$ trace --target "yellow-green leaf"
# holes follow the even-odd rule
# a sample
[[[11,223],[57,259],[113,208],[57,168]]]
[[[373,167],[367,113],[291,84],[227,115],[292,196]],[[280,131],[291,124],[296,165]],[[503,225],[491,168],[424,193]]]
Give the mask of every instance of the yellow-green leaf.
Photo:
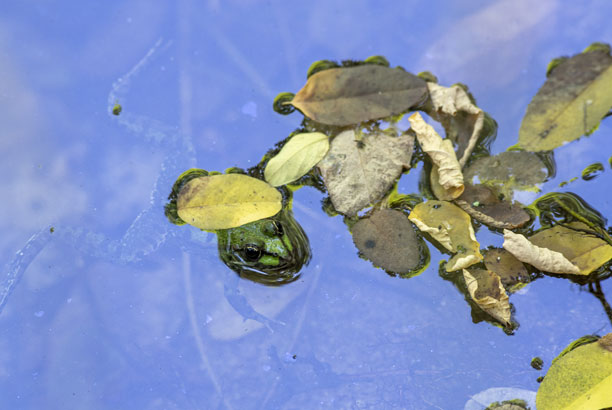
[[[581,230],[575,230],[559,225],[541,231],[537,233],[529,238],[530,242],[538,246],[547,248],[562,254],[571,262],[578,267],[581,275],[587,275],[612,259],[612,247],[605,241],[591,234],[584,232],[590,230],[587,224],[579,222],[574,222],[569,225],[573,228]]]
[[[525,149],[532,151],[542,151],[551,150],[590,132],[597,127],[602,118],[606,115],[612,106],[612,58],[607,51],[601,50],[584,52],[564,61],[554,69],[529,105],[519,131],[519,145]]]
[[[504,240],[503,247],[520,261],[530,264],[538,269],[546,272],[566,274],[580,274],[579,268],[573,264],[561,253],[550,249],[544,246],[538,246],[529,241],[524,235],[515,233],[504,228]]]
[[[450,202],[433,200],[416,205],[410,214],[409,218],[421,231],[429,234],[445,248],[455,254],[445,266],[448,272],[466,268],[481,261],[483,257],[480,253],[480,246],[476,239],[469,215],[460,208]]]
[[[303,133],[291,137],[276,156],[270,159],[265,168],[264,175],[267,182],[274,186],[280,186],[291,182],[303,176],[324,157],[329,148],[329,138],[324,134],[317,132]]]
[[[201,177],[191,180],[179,192],[177,202],[178,216],[187,223],[205,230],[215,230],[232,228],[261,219],[273,216],[282,209],[282,198],[280,192],[265,182],[242,174],[227,174]]]
[[[401,113],[418,104],[427,97],[427,89],[425,81],[414,75],[397,68],[391,68],[378,65],[367,64],[358,66],[327,69],[310,76],[305,86],[296,94],[291,103],[308,117],[320,123],[343,126],[386,117]]]
[[[564,409],[569,410],[592,409],[600,409],[612,407],[612,352],[605,348],[605,343],[599,343],[607,338],[611,338],[612,334],[608,334],[597,342],[580,345],[569,352],[564,352],[552,364],[539,388],[536,399],[537,410],[553,410]]]

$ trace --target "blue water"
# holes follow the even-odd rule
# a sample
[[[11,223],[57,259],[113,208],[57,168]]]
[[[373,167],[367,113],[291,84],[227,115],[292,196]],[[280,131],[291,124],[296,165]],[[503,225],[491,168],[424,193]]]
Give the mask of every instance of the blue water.
[[[513,337],[487,322],[472,323],[470,307],[453,285],[438,276],[438,263],[446,258],[430,246],[433,260],[423,275],[407,280],[392,278],[359,257],[341,218],[330,218],[320,210],[321,194],[309,188],[296,192],[294,213],[311,240],[313,258],[298,282],[276,289],[240,280],[217,259],[215,237],[190,228],[169,225],[161,208],[177,174],[194,165],[211,170],[254,166],[268,149],[299,125],[299,114],[283,117],[271,111],[272,98],[281,91],[296,91],[304,84],[307,67],[316,59],[362,59],[377,53],[412,72],[431,70],[443,85],[466,82],[480,105],[500,123],[494,154],[516,143],[520,122],[527,105],[545,79],[546,64],[554,57],[575,54],[594,41],[612,42],[611,5],[605,1],[568,2],[523,0],[439,2],[312,1],[308,3],[205,0],[103,2],[51,1],[3,2],[0,6],[0,112],[2,185],[0,259],[2,285],[13,289],[0,315],[0,409],[446,409],[483,408],[470,399],[489,389],[499,398],[512,387],[528,399],[537,390],[540,373],[529,366],[532,356],[542,356],[546,366],[571,341],[586,334],[611,332],[612,327],[598,299],[564,279],[542,278],[511,298],[520,327]],[[558,175],[541,188],[547,193],[594,161],[606,164],[604,173],[592,181],[576,180],[562,190],[576,192],[608,218],[612,218],[611,186],[612,124],[608,118],[594,135],[555,150]],[[480,243],[500,245],[500,237],[481,230]],[[116,100],[124,107],[120,117],[108,113]],[[612,293],[612,282],[602,282],[603,292]]]

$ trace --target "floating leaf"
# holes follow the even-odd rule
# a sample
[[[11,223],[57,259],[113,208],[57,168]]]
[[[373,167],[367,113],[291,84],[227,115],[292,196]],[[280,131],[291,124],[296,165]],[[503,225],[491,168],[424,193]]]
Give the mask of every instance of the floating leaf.
[[[412,128],[423,151],[429,155],[433,163],[437,166],[438,180],[439,184],[445,189],[451,199],[457,198],[464,191],[463,178],[460,165],[457,160],[452,143],[449,139],[443,140],[437,133],[434,128],[425,122],[419,113],[415,113],[408,118]]]
[[[506,250],[498,248],[486,250],[484,257],[484,261],[485,265],[488,270],[496,273],[500,278],[504,288],[512,292],[521,287],[531,279],[529,273],[523,263]]]
[[[476,239],[469,215],[455,205],[449,202],[432,200],[415,206],[408,218],[422,231],[429,234],[445,248],[455,254],[448,262],[445,267],[448,272],[466,268],[482,260],[482,256],[479,251],[480,246]]]
[[[606,115],[612,106],[612,58],[608,51],[598,50],[578,54],[556,66],[529,105],[519,131],[519,144],[525,149],[531,151],[540,151],[551,150],[590,132],[597,127],[602,118]]]
[[[420,241],[406,215],[402,211],[387,209],[376,210],[370,217],[360,219],[352,228],[353,241],[363,256],[388,272],[400,274],[407,273],[418,268],[423,259],[420,254]]]
[[[445,129],[447,137],[459,145],[458,154],[462,157],[459,161],[460,165],[464,166],[473,150],[483,127],[484,119],[484,112],[472,103],[466,91],[458,85],[447,87],[440,86],[434,82],[428,82],[427,84],[433,109],[427,113],[433,118],[442,124]]]
[[[530,220],[530,216],[520,205],[500,200],[498,195],[495,195],[492,189],[483,185],[473,185],[466,183],[464,193],[454,202],[459,206],[473,218],[488,226],[500,229],[512,229],[520,227],[526,224]]]
[[[497,320],[506,326],[510,324],[511,311],[510,310],[509,298],[504,288],[501,283],[500,277],[495,273],[487,270],[479,269],[473,269],[471,270],[463,269],[463,274],[469,294],[472,299],[482,309]]]
[[[509,199],[513,198],[513,190],[537,190],[536,185],[544,182],[548,175],[547,167],[542,160],[534,153],[523,151],[509,151],[492,156],[478,158],[463,170],[464,178],[466,183],[470,183],[475,185],[479,183],[495,187],[497,192]]]
[[[553,362],[537,392],[536,403],[538,410],[551,410],[566,409],[570,410],[591,409],[602,409],[612,407],[612,355],[612,351],[606,348],[606,339],[612,339],[612,334],[608,334],[596,342],[580,344],[568,351],[564,350]]]
[[[391,116],[401,113],[418,104],[426,98],[427,92],[426,83],[419,77],[397,68],[390,68],[378,65],[367,64],[358,66],[327,69],[310,76],[306,84],[295,96],[291,103],[303,113],[313,120],[323,124],[343,126]]]
[[[324,157],[329,148],[329,138],[324,134],[317,132],[311,133],[303,133],[295,135],[289,139],[277,155],[270,159],[265,168],[264,175],[267,182],[274,186],[280,186],[294,181],[304,175]]]
[[[335,137],[326,156],[318,165],[333,204],[337,211],[349,216],[355,215],[359,210],[382,198],[401,174],[402,170],[409,168],[415,139],[406,133],[396,138],[383,133],[363,135],[361,139],[357,138],[354,130],[347,130]]]
[[[587,275],[612,259],[612,247],[605,241],[592,234],[586,233],[590,231],[589,226],[580,222],[574,222],[569,224],[572,229],[564,226],[558,225],[551,228],[542,230],[529,238],[530,242],[537,246],[544,247],[563,254],[567,260],[578,267],[580,275]]]
[[[503,247],[521,261],[530,264],[538,269],[546,272],[566,274],[580,274],[579,268],[573,264],[561,253],[542,247],[537,246],[533,244],[521,234],[516,234],[506,229],[504,231],[504,240]]]
[[[282,198],[280,192],[265,182],[242,174],[227,174],[201,177],[192,180],[183,186],[178,195],[177,206],[178,214],[183,221],[204,230],[216,230],[233,228],[254,221],[272,216],[279,212],[282,206]]]

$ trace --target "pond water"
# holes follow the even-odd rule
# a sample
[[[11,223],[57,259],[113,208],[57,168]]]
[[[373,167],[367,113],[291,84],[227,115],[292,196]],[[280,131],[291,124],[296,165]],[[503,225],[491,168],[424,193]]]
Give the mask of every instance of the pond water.
[[[525,108],[544,81],[547,63],[554,57],[576,54],[594,41],[612,42],[611,3],[591,0],[577,4],[553,0],[519,0],[444,2],[406,1],[396,4],[367,1],[173,1],[129,1],[92,4],[77,1],[5,2],[0,6],[2,160],[0,164],[5,200],[0,203],[2,288],[13,288],[0,314],[0,400],[2,408],[112,409],[481,409],[492,401],[518,396],[533,401],[541,373],[529,367],[532,357],[541,356],[546,366],[570,341],[587,334],[607,334],[612,327],[599,299],[566,279],[543,277],[510,297],[520,327],[511,337],[489,322],[473,323],[470,306],[454,285],[438,276],[439,262],[448,259],[431,246],[431,263],[425,272],[409,280],[391,277],[359,257],[341,217],[329,218],[321,209],[322,195],[310,187],[296,191],[294,213],[310,239],[313,257],[297,282],[281,287],[267,287],[240,279],[218,259],[214,235],[168,224],[162,208],[176,176],[192,166],[213,170],[255,165],[266,151],[300,125],[301,115],[280,116],[271,109],[276,93],[301,89],[310,63],[322,59],[361,59],[378,54],[414,73],[430,70],[444,86],[463,81],[500,127],[491,151],[498,153],[515,144]],[[612,217],[611,120],[607,119],[593,135],[555,150],[557,176],[542,186],[543,191],[575,192],[608,218]],[[604,164],[604,172],[590,181],[578,179],[561,189],[557,187],[596,161]],[[500,246],[503,238],[482,228],[477,235],[481,243]],[[416,193],[417,172],[411,173],[403,186]],[[108,112],[116,100],[124,107],[119,117]],[[612,294],[612,281],[603,281],[603,293]]]

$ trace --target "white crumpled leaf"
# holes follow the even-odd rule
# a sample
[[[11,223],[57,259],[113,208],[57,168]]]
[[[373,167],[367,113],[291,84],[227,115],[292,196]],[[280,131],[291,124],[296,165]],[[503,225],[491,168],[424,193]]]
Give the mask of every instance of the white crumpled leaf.
[[[427,153],[437,167],[438,177],[438,182],[448,194],[448,199],[454,199],[460,196],[464,189],[463,177],[460,164],[457,160],[452,143],[449,139],[442,139],[440,135],[434,130],[434,128],[425,122],[419,113],[415,113],[408,118],[412,128],[423,151]]]
[[[573,264],[562,254],[547,248],[539,247],[533,244],[524,236],[520,234],[516,234],[509,230],[504,229],[504,240],[503,247],[521,261],[529,264],[542,271],[547,272],[565,274],[580,274],[579,268]]]
[[[409,169],[414,145],[414,137],[409,134],[403,134],[397,137],[390,136],[384,133],[362,134],[359,139],[354,130],[348,130],[342,132],[333,139],[327,155],[317,165],[320,171],[335,209],[340,213],[350,216],[354,215],[360,210],[381,199],[401,174],[403,169]]]
[[[432,103],[438,118],[436,120],[441,121],[441,117],[445,115],[455,116],[460,111],[473,115],[474,125],[468,144],[464,151],[459,163],[463,167],[475,147],[479,134],[482,129],[484,121],[484,112],[478,107],[473,104],[464,89],[458,86],[444,87],[432,82],[427,83]]]
[[[475,271],[474,274],[466,269],[462,270],[468,291],[471,297],[478,305],[482,309],[497,320],[506,325],[510,325],[511,311],[508,296],[504,288],[498,275],[491,271],[481,270]],[[492,279],[498,283],[496,289],[485,289],[485,293],[494,293],[498,295],[498,298],[488,295],[479,298],[476,293],[479,288],[479,282],[475,276],[482,275],[483,283],[490,282]]]

